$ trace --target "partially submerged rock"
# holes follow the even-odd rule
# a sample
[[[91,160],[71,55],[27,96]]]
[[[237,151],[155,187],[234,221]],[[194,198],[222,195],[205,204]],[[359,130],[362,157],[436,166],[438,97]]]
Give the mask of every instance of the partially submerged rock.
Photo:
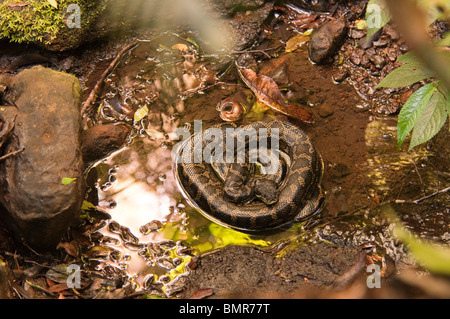
[[[312,32],[310,38],[308,45],[308,51],[310,60],[314,62],[319,64],[327,62],[327,60],[335,54],[342,44],[345,38],[347,30],[346,22],[345,17],[341,17],[341,18],[334,20],[329,21],[325,23],[317,29]]]
[[[106,124],[95,126],[87,130],[82,133],[82,148],[83,158],[86,164],[90,164],[109,155],[111,153],[121,148],[126,142],[131,129],[125,125]]]
[[[16,239],[23,240],[31,247],[37,250],[54,248],[79,213],[83,199],[83,162],[80,147],[80,129],[81,119],[79,114],[80,98],[80,87],[77,79],[71,75],[36,66],[20,73],[13,78],[8,99],[18,107],[9,106],[2,107],[0,113],[4,122],[15,122],[9,141],[3,148],[4,155],[24,148],[23,152],[0,162],[0,217]],[[63,184],[63,179],[72,182]]]

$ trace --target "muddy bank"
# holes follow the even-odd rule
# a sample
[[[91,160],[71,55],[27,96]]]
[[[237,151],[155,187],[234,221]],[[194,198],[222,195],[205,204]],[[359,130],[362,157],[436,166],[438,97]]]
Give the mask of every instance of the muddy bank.
[[[344,277],[352,278],[358,276],[365,261],[365,254],[359,248],[318,244],[320,245],[299,247],[294,251],[286,253],[282,257],[278,257],[271,251],[265,251],[254,247],[236,246],[228,246],[219,251],[213,251],[192,259],[188,265],[190,273],[185,282],[186,287],[181,294],[181,298],[193,298],[208,289],[209,297],[216,298],[279,298],[299,291],[332,286],[339,288],[347,283]],[[175,293],[174,284],[169,286],[169,291]]]

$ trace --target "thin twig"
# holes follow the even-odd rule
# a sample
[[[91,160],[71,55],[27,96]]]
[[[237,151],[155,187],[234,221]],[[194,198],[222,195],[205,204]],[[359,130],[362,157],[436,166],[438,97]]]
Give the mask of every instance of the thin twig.
[[[258,49],[248,50],[236,51],[232,51],[229,53],[234,54],[252,53],[260,53],[264,54],[267,58],[273,58],[265,51],[272,51],[277,49],[279,48],[268,48],[266,49]]]
[[[448,188],[445,188],[429,195],[419,198],[415,200],[395,200],[394,203],[399,204],[410,203],[417,204],[425,200],[433,197],[440,194],[450,191],[450,187],[446,187]]]
[[[16,151],[14,151],[0,157],[0,161],[5,160],[5,159],[18,154],[24,151],[25,149],[26,148],[22,148]]]
[[[82,116],[94,101],[99,90],[104,81],[108,75],[116,66],[124,54],[125,53],[137,45],[139,41],[133,41],[121,49],[115,58],[109,65],[103,73],[90,93],[89,97],[87,99],[84,103],[80,111]]]
[[[413,164],[415,171],[419,178],[422,185],[424,185],[421,175],[419,172],[418,168],[415,162],[413,161],[415,160],[411,160],[409,161]]]

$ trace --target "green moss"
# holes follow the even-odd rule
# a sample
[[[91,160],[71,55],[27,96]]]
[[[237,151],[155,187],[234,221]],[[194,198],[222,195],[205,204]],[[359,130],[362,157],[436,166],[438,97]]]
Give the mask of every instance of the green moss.
[[[67,14],[67,6],[70,4],[78,4],[81,9],[81,21],[82,27],[89,25],[96,16],[104,9],[106,1],[72,0],[58,0],[58,9],[54,8],[47,0],[29,0],[25,6],[14,6],[14,4],[24,3],[19,0],[10,0],[0,1],[0,38],[7,38],[11,41],[20,43],[25,42],[38,42],[50,44],[58,35],[61,31],[67,32],[68,28],[65,23],[65,18]]]

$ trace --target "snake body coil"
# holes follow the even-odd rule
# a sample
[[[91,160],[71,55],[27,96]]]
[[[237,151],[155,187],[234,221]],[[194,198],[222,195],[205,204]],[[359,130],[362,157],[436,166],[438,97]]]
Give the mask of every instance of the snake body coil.
[[[268,120],[251,123],[236,129],[235,125],[228,123],[221,124],[213,127],[222,133],[223,139],[214,134],[208,134],[208,128],[200,134],[194,134],[184,142],[179,151],[175,166],[175,172],[178,183],[186,198],[205,215],[218,223],[238,230],[250,232],[277,228],[309,217],[321,209],[325,196],[320,184],[323,171],[322,159],[305,133],[290,123],[280,121]],[[277,171],[270,174],[258,174],[255,168],[258,164],[246,162],[253,156],[257,163],[264,162],[260,155],[254,157],[254,148],[250,145],[259,145],[256,149],[260,154],[263,147],[270,149],[266,154],[275,154],[274,145],[280,160]],[[234,163],[223,164],[221,160],[226,156],[222,154],[229,149],[231,141],[241,147],[246,147],[246,151],[237,154],[244,154],[245,162],[235,154],[227,159]],[[268,159],[259,166],[263,172]],[[245,137],[242,144],[236,143],[241,137]],[[254,131],[258,134],[248,134]],[[203,155],[211,153],[209,157]],[[269,140],[273,142],[262,143]]]

